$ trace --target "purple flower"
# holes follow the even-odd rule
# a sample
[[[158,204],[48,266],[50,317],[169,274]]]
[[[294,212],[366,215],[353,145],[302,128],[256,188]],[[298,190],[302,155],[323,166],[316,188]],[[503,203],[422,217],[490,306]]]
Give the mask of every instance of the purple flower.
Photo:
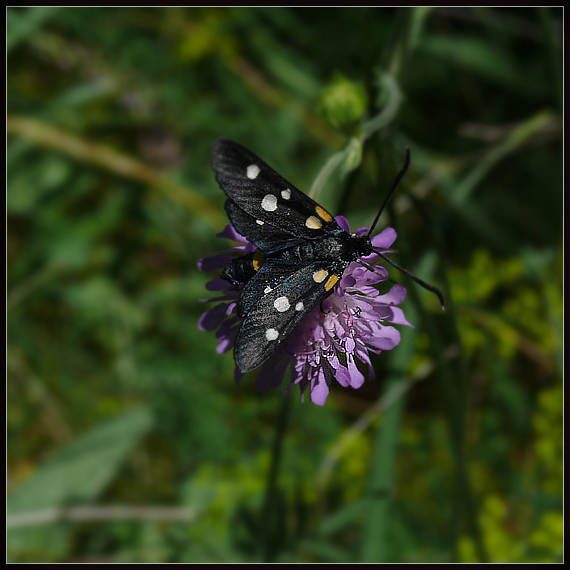
[[[341,385],[358,388],[365,382],[365,375],[357,366],[358,361],[366,366],[369,378],[375,377],[369,353],[378,354],[397,345],[400,340],[400,333],[392,324],[411,326],[398,306],[405,298],[407,289],[396,283],[384,295],[374,286],[386,280],[388,275],[384,267],[375,265],[376,274],[354,261],[347,269],[331,295],[315,308],[260,368],[256,382],[257,388],[261,391],[280,385],[289,366],[291,371],[291,384],[298,384],[302,393],[309,390],[311,400],[318,405],[324,405],[334,379]],[[218,277],[209,282],[206,287],[209,291],[221,291],[221,296],[207,300],[219,302],[200,317],[198,325],[201,330],[217,330],[218,345],[217,352],[223,353],[232,349],[241,321],[235,312],[240,288],[234,288],[226,281]],[[218,236],[236,241],[241,244],[225,251],[220,255],[199,260],[198,267],[205,272],[224,268],[236,254],[243,255],[256,250],[256,246],[249,242],[228,225]],[[397,233],[389,226],[371,240],[374,247],[384,253],[389,252]],[[346,219],[340,216],[335,219],[344,230],[351,232]],[[370,265],[378,260],[376,253],[362,259]],[[354,233],[359,236],[367,234],[368,228],[361,228]],[[235,379],[241,381],[242,373],[236,368]]]

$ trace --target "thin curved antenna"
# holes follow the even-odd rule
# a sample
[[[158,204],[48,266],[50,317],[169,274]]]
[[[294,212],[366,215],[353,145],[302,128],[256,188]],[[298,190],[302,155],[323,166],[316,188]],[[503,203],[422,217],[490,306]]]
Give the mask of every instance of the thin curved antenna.
[[[404,165],[393,183],[392,187],[381,206],[367,235],[369,239],[375,227],[378,222],[383,211],[389,202],[398,187],[398,186],[409,167],[410,163],[410,150],[408,145],[406,148],[406,157]]]
[[[445,310],[445,304],[443,295],[440,290],[436,287],[427,283],[416,276],[407,270],[398,265],[394,262],[388,257],[386,255],[375,249],[374,250],[377,254],[391,265],[424,288],[433,293],[437,296],[441,304],[442,310]]]

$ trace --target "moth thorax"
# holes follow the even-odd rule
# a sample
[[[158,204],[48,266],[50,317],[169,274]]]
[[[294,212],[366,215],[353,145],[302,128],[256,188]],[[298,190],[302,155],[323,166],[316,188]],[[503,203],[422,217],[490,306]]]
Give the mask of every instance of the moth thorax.
[[[351,235],[350,237],[353,259],[362,257],[370,255],[373,251],[372,244],[370,239],[367,235],[361,236],[357,236]]]

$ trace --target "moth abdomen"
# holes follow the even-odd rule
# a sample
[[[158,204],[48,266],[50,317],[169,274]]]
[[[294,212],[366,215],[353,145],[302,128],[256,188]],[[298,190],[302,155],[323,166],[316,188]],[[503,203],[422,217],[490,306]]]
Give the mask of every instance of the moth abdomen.
[[[249,281],[256,273],[262,267],[265,257],[262,251],[258,250],[257,251],[235,258],[222,270],[220,277],[236,287]]]

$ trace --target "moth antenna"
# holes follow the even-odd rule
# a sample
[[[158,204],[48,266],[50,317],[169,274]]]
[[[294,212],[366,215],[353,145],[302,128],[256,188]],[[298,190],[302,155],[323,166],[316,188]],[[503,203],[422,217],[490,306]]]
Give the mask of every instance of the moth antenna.
[[[406,157],[405,162],[403,167],[397,176],[392,186],[392,187],[381,206],[373,222],[367,235],[369,239],[375,227],[378,222],[383,211],[389,202],[399,185],[403,177],[406,173],[409,167],[410,163],[410,150],[408,145],[406,148]]]
[[[444,312],[445,306],[444,298],[440,290],[436,287],[427,283],[413,274],[407,270],[398,265],[394,262],[388,257],[384,254],[377,250],[374,250],[380,257],[386,261],[391,265],[424,288],[433,293],[437,296],[441,304],[441,307]]]
[[[382,274],[375,270],[373,266],[367,263],[362,261],[359,259],[355,260],[361,265],[365,267],[365,268],[373,273],[382,277],[385,278],[386,276]]]

